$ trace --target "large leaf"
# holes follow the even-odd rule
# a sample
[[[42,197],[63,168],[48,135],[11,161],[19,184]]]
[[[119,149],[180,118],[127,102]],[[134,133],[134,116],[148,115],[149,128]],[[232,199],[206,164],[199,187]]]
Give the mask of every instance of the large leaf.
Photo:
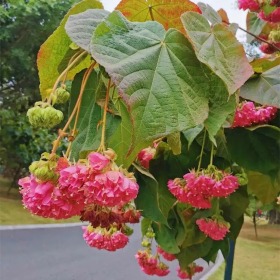
[[[274,106],[280,109],[280,64],[279,66],[274,67],[269,70],[262,73],[257,78],[251,79],[242,87],[240,95],[244,98],[257,102],[261,104]]]
[[[94,0],[85,0],[73,6],[67,14],[62,21],[60,25],[41,47],[38,54],[38,61],[37,61],[39,73],[40,83],[40,89],[43,100],[47,96],[49,91],[53,86],[56,80],[59,76],[58,66],[59,66],[66,53],[69,49],[70,44],[72,42],[66,33],[64,28],[68,18],[71,15],[80,13],[88,9],[92,9],[97,8],[102,9],[103,7],[102,3],[98,1]],[[74,78],[75,74],[86,68],[90,65],[90,58],[89,55],[86,59],[69,72],[68,79]]]
[[[184,136],[187,140],[188,142],[188,147],[189,149],[192,143],[195,139],[201,132],[204,128],[204,125],[200,124],[202,125],[199,125],[193,128],[186,130],[182,132]]]
[[[180,17],[184,12],[188,11],[192,11],[196,12],[201,13],[201,12],[198,6],[192,2],[188,0],[132,0],[123,0],[115,9],[121,11],[128,20],[133,21],[141,22],[154,20],[159,22],[164,26],[166,30],[170,28],[174,28],[178,29],[185,33]]]
[[[128,107],[131,117],[133,128],[132,146],[130,152],[140,143],[145,142],[199,125],[208,117],[208,109],[209,94],[217,93],[227,95],[226,90],[221,87],[222,81],[210,77],[210,70],[197,60],[190,44],[183,34],[176,30],[170,29],[165,33],[163,26],[156,22],[134,23],[128,22],[119,12],[115,11],[106,18],[97,28],[94,34],[91,48],[94,59],[104,67],[111,77]]]
[[[156,180],[154,178],[147,176],[144,175],[139,172],[135,173],[135,174],[137,178],[137,182],[140,186],[138,195],[136,199],[135,198],[135,203],[138,210],[140,210],[143,217],[147,218],[160,223],[168,225],[167,218],[162,212],[162,211],[159,206],[158,188],[158,184]]]
[[[231,95],[228,101],[226,98],[222,99],[219,95],[217,99],[213,98],[211,103],[209,115],[207,119],[204,124],[209,134],[209,136],[212,142],[216,145],[217,145],[215,138],[214,138],[220,129],[221,127],[225,122],[229,115],[234,114],[236,110],[237,104],[237,100],[236,95]]]
[[[178,132],[167,136],[167,142],[173,152],[174,155],[179,155],[181,152],[181,145],[180,132]]]
[[[202,15],[210,21],[213,25],[218,23],[222,23],[222,19],[218,12],[213,9],[210,5],[200,2],[199,1],[198,5],[202,12]]]
[[[90,45],[93,34],[96,28],[107,15],[109,15],[109,12],[99,9],[89,9],[82,13],[70,16],[65,26],[65,30],[72,41],[86,51],[90,52]]]
[[[228,149],[230,153],[232,159],[239,165],[249,170],[260,172],[264,174],[274,174],[278,172],[279,166],[279,159],[280,149],[278,144],[276,140],[272,138],[266,136],[256,131],[250,131],[246,129],[242,128],[235,128],[228,131],[227,136]]]
[[[228,88],[230,94],[232,94],[245,83],[245,82],[253,73],[252,68],[249,63],[242,45],[235,37],[233,33],[225,26],[221,24],[216,24],[211,28],[206,18],[197,13],[191,12],[186,12],[181,18],[188,36],[195,50],[197,58],[202,62],[209,66],[211,70],[215,73],[224,81]]]
[[[97,129],[99,124],[102,119],[103,114],[103,110],[100,106],[96,104],[96,96],[100,95],[100,92],[107,90],[104,84],[100,72],[99,75],[96,71],[92,71],[89,78],[85,88],[82,100],[80,114],[77,128],[78,130],[78,135],[74,141],[72,146],[72,150],[71,157],[76,160],[81,156],[81,153],[85,152],[85,153],[98,148],[100,144],[101,138],[101,128]],[[111,136],[113,135],[120,124],[120,118],[116,116],[114,117],[109,113],[107,113],[106,133],[105,136],[106,141],[109,141]],[[77,74],[73,82],[71,91],[70,110],[71,111],[76,102],[78,95],[80,91],[81,83],[84,75],[84,71],[80,72],[82,73]]]
[[[180,250],[182,251],[178,254],[176,256],[179,262],[180,266],[180,267],[185,268],[191,263],[195,260],[202,257],[206,256],[209,252],[212,246],[213,242],[213,240],[212,239],[208,237],[206,240],[201,243],[193,245],[183,249]]]
[[[257,13],[249,12],[248,11],[246,22],[247,26],[247,30],[253,34],[257,36],[260,35],[261,32],[266,23],[266,22],[262,20],[259,18]],[[256,38],[247,33],[247,43],[251,43]]]
[[[165,252],[172,254],[176,254],[180,252],[180,250],[176,243],[176,236],[177,232],[175,229],[171,229],[164,225],[163,224],[159,225],[157,223],[153,223],[152,225],[153,231],[154,231],[156,235],[155,237],[156,241],[161,247]]]
[[[132,123],[131,125],[129,114],[125,105],[122,100],[119,99],[115,105],[117,108],[121,116],[122,120],[120,125],[112,137],[109,143],[109,147],[113,149],[117,153],[118,157],[117,158],[116,163],[120,165],[123,165],[123,167],[128,168],[134,160],[140,150],[148,146],[149,145],[145,143],[142,145],[138,145],[131,154],[127,157],[126,156],[129,150],[131,144],[132,138]]]
[[[258,172],[249,171],[247,174],[248,174],[248,185],[249,187],[263,204],[264,205],[266,205],[270,203],[276,199],[280,191],[280,187],[276,179],[271,178]]]

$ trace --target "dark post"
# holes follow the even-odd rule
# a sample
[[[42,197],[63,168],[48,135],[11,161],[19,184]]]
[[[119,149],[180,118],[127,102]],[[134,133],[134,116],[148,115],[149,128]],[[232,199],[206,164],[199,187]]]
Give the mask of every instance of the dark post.
[[[232,280],[233,263],[234,259],[235,243],[235,242],[230,240],[230,244],[229,245],[230,247],[229,254],[226,260],[226,266],[225,271],[224,280]]]

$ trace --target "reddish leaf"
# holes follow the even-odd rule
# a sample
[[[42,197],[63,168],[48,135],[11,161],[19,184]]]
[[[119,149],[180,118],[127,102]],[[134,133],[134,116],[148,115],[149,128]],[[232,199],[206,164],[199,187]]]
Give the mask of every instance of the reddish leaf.
[[[188,11],[192,11],[196,12],[201,13],[201,11],[197,5],[190,1],[186,0],[129,0],[122,0],[115,10],[119,10],[128,20],[133,21],[141,22],[155,20],[162,24],[166,30],[170,28],[176,28],[182,32],[185,33],[180,17],[184,12]]]

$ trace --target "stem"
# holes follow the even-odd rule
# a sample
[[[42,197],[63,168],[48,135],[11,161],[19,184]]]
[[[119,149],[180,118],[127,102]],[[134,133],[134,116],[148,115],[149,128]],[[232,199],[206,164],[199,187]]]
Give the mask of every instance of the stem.
[[[149,6],[149,11],[152,21],[155,21],[154,18],[152,10],[152,8],[153,7]]]
[[[47,103],[50,104],[51,102],[51,98],[52,94],[54,94],[61,79],[75,64],[76,62],[80,60],[83,55],[87,53],[88,52],[84,51],[74,59],[60,75],[56,81],[52,90],[51,94],[49,95]]]
[[[199,171],[201,167],[201,163],[204,149],[206,137],[206,128],[205,130],[203,140],[202,149],[201,150],[199,162],[198,169],[197,170]]]
[[[109,100],[109,96],[111,83],[111,79],[109,79],[107,88],[106,97],[105,101],[103,114],[102,127],[101,143],[97,151],[98,152],[103,152],[105,149],[105,141],[106,125],[107,109]]]
[[[77,56],[83,52],[81,49],[80,51],[79,51],[72,56],[68,63],[68,67],[70,65]],[[62,84],[65,84],[65,82],[67,78],[68,73],[70,70],[70,69],[65,73],[64,80],[63,78]]]
[[[243,27],[238,26],[238,30],[239,29],[244,32],[252,36],[260,41],[265,43],[276,49],[278,51],[280,51],[280,48],[279,48],[275,45],[262,38],[261,38],[258,36],[245,29],[241,28]],[[225,23],[229,25],[230,25],[230,23],[225,21],[222,21]]]
[[[211,167],[213,165],[213,161],[214,149],[214,145],[212,142],[211,152],[210,163]]]
[[[84,75],[84,76],[81,87],[79,96],[76,103],[74,108],[66,124],[63,129],[59,134],[59,136],[55,142],[54,143],[54,144],[50,158],[51,159],[56,156],[56,151],[59,145],[60,140],[65,136],[66,131],[68,128],[76,112],[80,106],[81,105],[81,101],[85,87],[91,72],[96,63],[96,62],[90,66],[86,71]],[[70,151],[71,146],[72,145],[69,145],[66,153],[68,156]],[[75,120],[75,125],[73,131],[74,133],[76,130],[77,123]],[[78,114],[77,112],[76,119],[78,118]]]

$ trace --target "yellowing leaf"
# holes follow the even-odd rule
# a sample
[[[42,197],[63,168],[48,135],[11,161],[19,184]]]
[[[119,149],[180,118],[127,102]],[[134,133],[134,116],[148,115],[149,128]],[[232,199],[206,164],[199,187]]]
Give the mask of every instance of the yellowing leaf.
[[[188,11],[192,11],[196,12],[201,13],[201,12],[198,6],[192,2],[187,0],[130,0],[124,0],[115,8],[124,14],[123,15],[129,20],[141,22],[154,20],[159,22],[164,26],[166,30],[170,28],[176,28],[184,33],[185,33],[180,17],[184,12]]]
[[[222,22],[226,25],[230,24],[229,23],[229,19],[225,10],[224,9],[220,9],[217,11],[221,18],[222,18]]]
[[[39,73],[40,83],[40,88],[41,94],[43,99],[48,96],[48,90],[52,88],[59,75],[58,67],[60,63],[69,49],[72,42],[66,33],[64,28],[68,18],[71,15],[80,13],[88,9],[100,8],[100,9],[104,8],[101,2],[94,0],[85,0],[72,7],[62,21],[60,25],[41,47],[39,51],[37,61]],[[90,64],[90,58],[89,56],[68,73],[68,79],[73,79],[76,73],[80,72],[82,69],[87,68]]]

